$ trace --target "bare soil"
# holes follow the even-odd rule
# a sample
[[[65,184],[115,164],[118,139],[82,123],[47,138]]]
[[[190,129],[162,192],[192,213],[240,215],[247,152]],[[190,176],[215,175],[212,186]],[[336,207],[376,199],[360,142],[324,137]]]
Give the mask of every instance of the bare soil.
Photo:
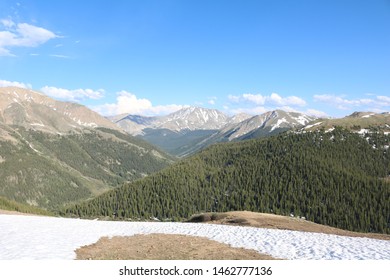
[[[33,216],[38,216],[35,214],[25,213],[14,211],[12,211],[0,209],[0,214],[9,215],[18,215]]]
[[[233,248],[228,245],[200,237],[194,237],[182,235],[149,234],[151,235],[137,235],[130,237],[114,237],[110,239],[106,237],[101,238],[97,243],[76,249],[77,259],[82,260],[177,260],[270,260],[275,259],[270,256],[258,253],[257,251],[240,248]]]

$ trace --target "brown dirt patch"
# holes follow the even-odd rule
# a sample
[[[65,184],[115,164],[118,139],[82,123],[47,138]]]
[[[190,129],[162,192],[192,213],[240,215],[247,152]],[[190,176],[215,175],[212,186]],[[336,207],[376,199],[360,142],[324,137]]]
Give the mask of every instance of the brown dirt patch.
[[[0,214],[9,215],[18,215],[33,216],[38,216],[35,214],[26,213],[14,211],[4,210],[0,209]]]
[[[261,228],[280,229],[299,231],[331,234],[354,237],[364,237],[385,240],[390,240],[390,235],[370,233],[361,233],[348,231],[332,227],[314,223],[306,220],[293,217],[289,217],[263,213],[258,213],[246,211],[232,211],[234,212],[218,213],[206,213],[193,216],[188,222],[201,222],[213,224],[219,224],[243,226],[257,227]]]
[[[258,253],[257,251],[240,248],[234,248],[228,245],[200,237],[194,237],[182,235],[149,234],[151,235],[137,235],[129,237],[114,237],[110,239],[106,237],[101,238],[97,243],[76,249],[77,259],[82,260],[270,260],[275,259],[270,256]]]

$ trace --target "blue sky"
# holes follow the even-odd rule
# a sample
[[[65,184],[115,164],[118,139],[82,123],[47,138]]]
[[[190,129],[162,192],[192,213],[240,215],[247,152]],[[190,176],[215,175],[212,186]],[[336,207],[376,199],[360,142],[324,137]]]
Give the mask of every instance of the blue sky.
[[[33,88],[57,99],[81,103],[105,115],[124,113],[148,115],[166,114],[187,105],[215,108],[229,114],[243,112],[258,114],[277,108],[322,116],[341,117],[356,111],[390,111],[390,0],[348,1],[228,0],[135,1],[127,0],[88,1],[64,0],[50,1],[42,0],[18,1],[0,0],[0,86],[15,85]]]

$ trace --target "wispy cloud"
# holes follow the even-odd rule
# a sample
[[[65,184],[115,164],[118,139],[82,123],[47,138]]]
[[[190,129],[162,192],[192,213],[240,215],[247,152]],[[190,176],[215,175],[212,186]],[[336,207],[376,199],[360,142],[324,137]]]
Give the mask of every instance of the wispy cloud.
[[[46,29],[26,23],[16,23],[9,19],[2,19],[0,22],[0,56],[15,56],[11,51],[12,48],[17,47],[36,47],[43,44],[52,39],[60,37],[53,32]]]
[[[0,87],[9,87],[13,86],[14,87],[18,87],[22,88],[31,89],[33,85],[24,83],[14,81],[0,80]]]
[[[326,117],[330,116],[326,113],[322,111],[314,109],[310,109],[306,110],[305,114],[312,116],[321,117]]]
[[[116,103],[108,103],[98,106],[94,106],[91,108],[101,114],[106,116],[122,114],[127,113],[127,114],[144,115],[148,116],[157,115],[163,115],[168,114],[181,109],[187,106],[173,104],[167,105],[161,105],[153,106],[151,101],[147,99],[143,98],[138,98],[135,94],[125,91],[117,92]]]
[[[228,98],[230,101],[238,103],[239,102],[247,102],[252,103],[256,105],[266,105],[287,106],[304,106],[306,105],[306,101],[299,97],[295,96],[293,96],[283,97],[276,93],[272,93],[271,95],[253,94],[247,93],[249,94],[244,94],[236,96],[234,95],[229,95]]]
[[[51,54],[48,56],[52,57],[66,59],[71,59],[72,57],[66,55],[56,54]]]
[[[365,98],[349,99],[342,95],[340,96],[329,94],[323,94],[321,95],[314,95],[313,97],[314,101],[326,103],[332,105],[341,110],[346,110],[363,109],[367,110],[368,106],[372,107],[372,110],[378,111],[389,110],[390,104],[390,97],[386,96],[377,96],[374,98]]]
[[[79,89],[71,90],[67,89],[48,86],[46,86],[40,89],[45,94],[52,97],[68,101],[72,101],[77,102],[87,99],[99,99],[103,97],[105,92],[103,89],[94,90],[90,89]]]
[[[207,103],[211,105],[215,105],[216,101],[217,101],[217,97],[213,96],[211,97],[209,97]]]
[[[234,115],[242,113],[245,113],[251,115],[259,115],[269,111],[271,110],[262,106],[258,106],[247,108],[243,107],[237,108],[230,108],[226,106],[224,106],[224,108],[227,112],[229,114]]]

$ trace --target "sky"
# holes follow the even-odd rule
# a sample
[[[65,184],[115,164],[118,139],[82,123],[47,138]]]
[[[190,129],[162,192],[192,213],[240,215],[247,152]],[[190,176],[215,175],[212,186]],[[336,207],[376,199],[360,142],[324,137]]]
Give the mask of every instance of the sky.
[[[59,100],[81,103],[106,116],[126,113],[144,115],[164,115],[187,106],[196,106],[218,109],[229,115],[240,113],[259,114],[276,109],[299,112],[322,117],[342,117],[357,111],[390,112],[390,0],[351,1],[343,0],[284,0],[155,0],[97,0],[93,1],[59,0],[54,1],[38,0],[0,0],[0,86],[20,86],[40,91]]]

